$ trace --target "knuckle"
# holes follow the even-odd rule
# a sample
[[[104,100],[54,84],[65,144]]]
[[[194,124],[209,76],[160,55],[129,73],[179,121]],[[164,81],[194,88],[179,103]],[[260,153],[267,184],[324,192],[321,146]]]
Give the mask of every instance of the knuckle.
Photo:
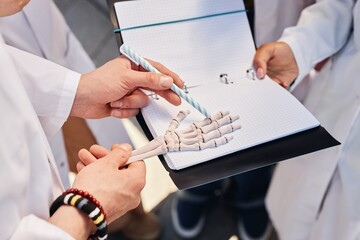
[[[152,84],[156,82],[157,78],[157,74],[152,73],[148,72],[146,75],[146,80],[151,83],[152,83]]]
[[[132,197],[130,209],[131,208],[133,209],[139,206],[141,202],[141,199],[140,194],[134,194]]]
[[[140,193],[143,189],[145,186],[146,182],[145,178],[139,177],[141,178],[138,178],[136,182],[134,184],[133,189],[134,187],[134,192],[138,194],[140,194]]]
[[[253,61],[253,64],[255,67],[260,66],[261,62],[256,56]]]

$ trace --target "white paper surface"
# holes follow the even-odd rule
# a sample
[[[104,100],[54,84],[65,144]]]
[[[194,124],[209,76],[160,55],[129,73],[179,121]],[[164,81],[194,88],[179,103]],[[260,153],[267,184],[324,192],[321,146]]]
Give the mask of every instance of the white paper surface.
[[[318,126],[319,122],[306,110],[300,102],[288,92],[270,79],[260,80],[251,80],[246,77],[246,71],[251,65],[255,50],[245,11],[241,12],[195,20],[145,27],[121,32],[123,40],[126,44],[144,57],[158,61],[165,65],[180,75],[190,88],[190,95],[201,104],[212,114],[221,111],[229,111],[233,115],[239,115],[242,128],[231,134],[234,138],[230,143],[217,148],[198,151],[169,153],[164,156],[170,168],[175,169],[181,169],[225,155]],[[145,25],[193,18],[235,11],[244,9],[243,2],[238,0],[142,0],[120,2],[116,3],[115,7],[120,29]],[[147,124],[154,137],[164,134],[171,120],[181,110],[188,109],[192,112],[181,124],[180,129],[205,118],[184,100],[181,106],[175,107],[162,99],[158,100],[152,99],[150,105],[143,109],[142,113]],[[226,73],[231,84],[225,84],[219,81],[220,73]]]

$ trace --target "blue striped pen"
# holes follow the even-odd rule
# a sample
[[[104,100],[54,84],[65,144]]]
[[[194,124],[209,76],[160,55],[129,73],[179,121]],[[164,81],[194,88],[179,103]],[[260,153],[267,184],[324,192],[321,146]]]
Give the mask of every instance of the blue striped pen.
[[[123,54],[136,64],[142,66],[142,67],[150,72],[161,73],[147,61],[137,53],[134,51],[129,47],[124,44],[120,46],[120,52]],[[184,91],[174,84],[173,84],[171,88],[171,90],[172,90],[182,98],[185,100],[206,117],[209,117],[210,115],[207,110],[203,107],[191,97],[184,92]]]

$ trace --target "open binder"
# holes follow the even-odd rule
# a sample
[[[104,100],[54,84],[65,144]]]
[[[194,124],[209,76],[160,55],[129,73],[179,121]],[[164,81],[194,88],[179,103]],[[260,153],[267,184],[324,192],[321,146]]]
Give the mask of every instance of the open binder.
[[[213,114],[222,109],[240,115],[241,129],[233,133],[234,140],[222,147],[198,151],[168,153],[160,157],[170,176],[179,189],[183,189],[203,184],[301,155],[339,144],[304,107],[300,102],[287,91],[268,78],[264,80],[257,80],[250,67],[255,50],[245,9],[242,1],[234,0],[215,1],[211,0],[158,0],[114,1],[108,0],[110,12],[119,45],[125,43],[146,57],[163,63],[179,74],[186,83],[190,94]],[[182,127],[205,118],[184,100],[180,107],[175,107],[160,98],[153,99],[138,118],[140,124],[149,138],[164,134],[171,119],[181,110],[189,109],[192,113],[181,123]]]

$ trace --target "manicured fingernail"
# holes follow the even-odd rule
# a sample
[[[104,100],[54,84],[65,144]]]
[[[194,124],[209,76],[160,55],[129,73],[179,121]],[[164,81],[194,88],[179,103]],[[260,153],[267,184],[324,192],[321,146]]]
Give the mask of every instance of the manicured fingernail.
[[[262,68],[258,68],[257,71],[257,77],[260,79],[264,78],[264,72]]]
[[[165,88],[170,88],[173,83],[173,82],[172,78],[168,76],[163,75],[161,76],[160,77],[160,85]]]

